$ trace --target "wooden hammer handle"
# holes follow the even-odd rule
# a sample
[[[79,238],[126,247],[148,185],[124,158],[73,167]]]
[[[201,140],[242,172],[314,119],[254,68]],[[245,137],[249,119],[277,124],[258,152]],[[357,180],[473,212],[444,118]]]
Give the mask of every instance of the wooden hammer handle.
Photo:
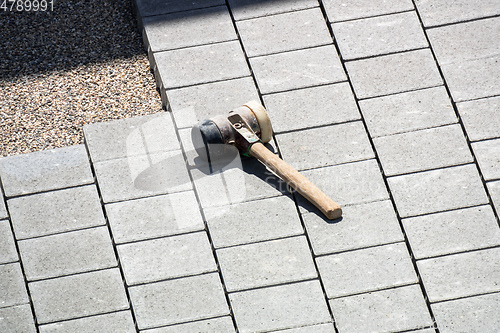
[[[335,219],[341,217],[342,213],[342,208],[325,194],[304,176],[268,149],[262,144],[262,143],[256,142],[250,148],[250,154],[256,158],[268,167],[282,179],[292,188],[306,198],[310,202],[316,206],[329,219]]]

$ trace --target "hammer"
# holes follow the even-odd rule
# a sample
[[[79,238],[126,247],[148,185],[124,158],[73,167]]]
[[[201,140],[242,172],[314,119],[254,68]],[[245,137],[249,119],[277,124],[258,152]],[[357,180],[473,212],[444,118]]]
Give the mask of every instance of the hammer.
[[[270,119],[264,107],[259,102],[251,101],[231,111],[226,115],[220,115],[205,120],[193,128],[192,133],[193,141],[199,155],[204,156],[213,161],[224,153],[224,145],[234,145],[242,155],[255,157],[288,184],[292,189],[300,194],[319,209],[328,219],[340,218],[342,214],[342,208],[325,194],[304,176],[268,149],[263,145],[272,139],[273,132]],[[203,142],[198,144],[200,134]]]

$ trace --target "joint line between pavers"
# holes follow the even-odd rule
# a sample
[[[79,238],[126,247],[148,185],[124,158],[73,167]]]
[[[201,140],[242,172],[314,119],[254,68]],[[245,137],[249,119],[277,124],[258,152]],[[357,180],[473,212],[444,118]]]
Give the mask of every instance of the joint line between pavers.
[[[279,131],[275,131],[276,134],[286,134],[298,132],[306,130],[310,130],[328,127],[331,126],[348,124],[358,122],[360,121],[360,118],[357,119],[347,120],[346,121],[336,122],[325,124],[316,125],[297,129]]]
[[[245,288],[229,291],[228,294],[232,294],[250,291],[259,290],[275,287],[292,285],[306,282],[317,281],[319,280],[319,277],[315,277],[313,278],[306,278],[298,280],[289,281],[277,283],[272,283],[274,284],[256,286],[256,287]]]
[[[65,190],[77,188],[92,185],[95,183],[95,179],[91,182],[87,182],[80,184],[76,185],[72,185],[64,187],[51,189],[47,190],[42,190],[37,192],[21,194],[17,194],[12,196],[7,196],[4,192],[5,199],[13,199],[22,197],[26,197],[35,195],[48,193],[52,192]]]
[[[483,296],[487,295],[500,294],[500,291],[492,291],[490,292],[478,293],[465,296],[456,297],[452,298],[445,299],[443,300],[433,301],[432,304],[444,303],[445,302],[460,300],[469,298]]]
[[[211,8],[222,7],[226,5],[222,5],[218,4],[216,5],[214,5],[203,7],[192,9],[185,9],[169,12],[162,13],[158,14],[154,14],[150,15],[142,16],[142,18],[146,18],[155,17],[166,15],[182,13],[189,12],[195,10],[199,10]],[[139,11],[137,14],[140,15]],[[132,2],[136,3],[136,1],[134,1]]]
[[[424,216],[438,214],[448,212],[456,211],[464,209],[480,207],[490,207],[492,206],[488,203],[479,203],[481,204],[468,205],[456,208],[447,209],[443,210],[439,210],[434,212],[426,213],[411,215],[403,217],[403,219],[407,219],[411,218]]]
[[[374,293],[375,292],[379,292],[391,290],[410,286],[416,286],[420,283],[416,282],[413,282],[409,283],[402,283],[395,285],[390,286],[388,287],[384,287],[376,289],[353,293],[348,294],[329,298],[329,300],[331,300],[350,297],[355,296]]]
[[[455,167],[465,166],[470,165],[470,166],[475,165],[476,165],[475,162],[466,162],[462,163],[459,163],[451,164],[439,167],[431,168],[423,170],[412,171],[394,174],[393,175],[385,176],[388,178],[392,178],[401,176],[417,174],[429,172],[433,171],[449,169]]]
[[[487,95],[487,96],[471,98],[462,100],[456,103],[461,103],[473,101],[478,101],[492,98],[499,97],[500,97],[500,94],[494,94],[492,95]]]
[[[411,12],[415,10],[413,9],[406,9],[408,10],[404,10],[388,13],[379,14],[366,16],[355,18],[341,20],[335,21],[330,21],[329,18],[327,22],[330,24],[341,23],[349,22],[366,19],[381,17],[391,15],[401,14]]]
[[[159,283],[169,281],[178,280],[191,277],[195,277],[213,274],[213,273],[217,273],[217,270],[212,270],[204,272],[201,273],[189,274],[178,276],[160,279],[143,282],[133,283],[129,284],[130,287],[134,287],[146,285],[155,283]]]
[[[434,126],[427,126],[415,129],[404,130],[402,131],[397,131],[393,133],[389,134],[375,135],[371,138],[381,138],[394,136],[399,134],[403,134],[417,132],[432,129],[438,128],[455,125],[458,124],[458,120],[453,122]]]
[[[356,248],[338,251],[334,251],[325,253],[317,254],[316,257],[317,258],[333,255],[341,254],[345,253],[354,252],[359,250],[363,250],[376,248],[383,247],[389,245],[404,243],[404,241],[395,241],[391,242],[383,243],[380,244],[372,245]]]
[[[440,84],[432,85],[427,86],[423,88],[418,88],[406,89],[392,93],[376,95],[367,97],[361,97],[361,98],[356,96],[356,100],[357,102],[367,100],[395,95],[412,92],[438,87],[442,87],[443,85],[441,82]],[[345,65],[345,63],[342,59],[342,64]]]
[[[249,75],[239,75],[241,76],[236,76],[228,78],[222,79],[212,80],[206,81],[199,83],[190,84],[171,87],[165,88],[167,87],[162,87],[159,89],[164,89],[166,93],[171,90],[181,89],[186,88],[194,87],[207,84],[224,82],[227,81],[245,78],[249,78]]]
[[[285,89],[273,91],[268,93],[263,93],[262,96],[266,96],[271,95],[283,93],[300,90],[303,90],[313,88],[322,87],[337,84],[343,83],[347,83],[347,80],[342,80],[338,81],[334,81],[325,83],[311,84],[310,84],[296,88]],[[260,94],[260,90],[258,88],[258,90]],[[255,78],[254,81],[256,81]]]
[[[122,312],[128,311],[131,309],[123,309],[121,310],[109,311],[96,314],[87,315],[81,316],[73,317],[69,319],[59,320],[44,322],[44,323],[39,325],[39,326],[43,326],[51,324],[67,322],[68,321],[76,320],[80,319],[89,318],[97,316],[105,315]]]
[[[389,198],[397,218],[401,231],[403,235],[405,244],[409,254],[416,275],[418,280],[418,284],[423,295],[427,308],[429,314],[433,323],[437,323],[435,317],[420,273],[407,235],[403,225],[401,215],[400,215],[396,205],[395,200],[390,190],[387,178],[383,172],[383,168],[374,143],[369,131],[366,120],[362,112],[360,112],[361,119],[366,132],[376,160],[378,164],[387,193],[388,191]],[[347,79],[354,97],[358,110],[361,110],[359,103],[360,100],[355,92],[353,84],[347,70],[346,62],[343,58],[333,30],[332,25],[328,25],[328,28],[334,42],[335,47],[340,59],[344,71],[347,75]],[[323,0],[319,0],[321,9],[326,20],[328,21],[328,16],[324,5]],[[436,332],[439,333],[439,330],[436,324]],[[430,45],[428,38],[427,40],[428,45]],[[425,88],[431,88],[430,86]]]
[[[168,195],[166,196],[174,194],[188,192],[193,190],[191,189],[181,189],[183,190],[168,192],[169,193],[152,194],[135,198],[125,199],[115,200],[103,203],[106,205],[125,202],[138,200],[157,197]]]
[[[333,42],[329,42],[327,43],[323,43],[312,46],[289,49],[285,51],[279,51],[253,56],[247,56],[245,51],[245,56],[249,59],[253,59],[257,58],[270,56],[288,53],[291,52],[306,50],[318,48],[326,46],[333,45]]]
[[[216,319],[228,317],[228,315],[220,315],[216,316],[212,316],[204,318],[192,320],[184,321],[180,323],[176,323],[165,325],[155,326],[149,327],[148,326],[147,331],[154,330],[162,328],[170,328],[174,327],[178,325],[188,324],[202,322],[207,320],[211,320]],[[140,331],[143,332],[145,331]]]
[[[278,12],[267,14],[258,15],[250,17],[237,20],[234,20],[234,22],[240,22],[267,17],[275,16],[283,14],[293,13],[298,12],[310,10],[312,9],[319,8],[319,5],[315,5],[310,7],[294,9],[288,9]],[[228,7],[231,8],[231,7],[228,3]],[[236,8],[239,5],[235,5]]]
[[[162,48],[151,52],[154,54],[156,53],[174,51],[188,49],[203,46],[215,45],[230,42],[237,41],[236,37],[233,39],[229,39],[212,42],[206,43],[199,43],[195,45],[184,46],[164,49]]]
[[[401,51],[397,51],[382,53],[374,55],[359,57],[346,59],[345,61],[346,63],[365,60],[372,59],[380,57],[387,56],[402,54],[411,52],[416,51],[425,50],[431,48],[428,46],[424,46],[426,47],[419,47],[406,49]]]
[[[428,256],[417,259],[417,261],[421,261],[430,259],[434,259],[443,257],[452,256],[469,253],[479,252],[482,251],[495,249],[500,248],[500,245],[493,245],[495,246],[490,246],[486,247],[478,248],[467,250],[460,251],[451,253]]]
[[[243,246],[269,242],[294,238],[302,237],[305,235],[303,234],[295,234],[297,235],[285,236],[271,238],[263,240],[250,241],[233,245],[229,245],[218,247],[217,246],[217,250],[232,248]]]
[[[483,17],[467,19],[456,22],[445,23],[443,24],[431,25],[424,28],[426,29],[432,29],[444,27],[451,26],[459,24],[466,23],[474,22],[489,19],[496,18],[500,17],[500,14],[495,14],[497,15],[483,16]]]

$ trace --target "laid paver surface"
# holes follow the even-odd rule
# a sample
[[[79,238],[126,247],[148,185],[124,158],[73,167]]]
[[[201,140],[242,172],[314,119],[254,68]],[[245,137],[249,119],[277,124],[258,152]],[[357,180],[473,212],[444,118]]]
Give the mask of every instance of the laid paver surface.
[[[351,332],[500,332],[500,174],[499,1],[390,0],[386,1],[296,0],[214,0],[192,1],[134,0],[138,23],[166,112],[84,126],[85,144],[0,158],[0,332],[234,332],[344,333]],[[257,161],[230,150],[226,159],[209,163],[196,154],[190,128],[203,119],[224,113],[251,100],[260,100],[268,110],[276,134],[268,146],[343,206],[343,218],[331,221]]]

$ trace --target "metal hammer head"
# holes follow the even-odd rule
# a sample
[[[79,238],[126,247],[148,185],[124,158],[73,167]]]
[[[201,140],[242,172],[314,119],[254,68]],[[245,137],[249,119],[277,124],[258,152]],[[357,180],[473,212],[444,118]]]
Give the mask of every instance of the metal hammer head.
[[[192,137],[195,148],[199,156],[207,160],[212,160],[225,154],[227,150],[227,145],[232,145],[237,147],[242,153],[246,153],[249,144],[253,142],[260,141],[266,143],[271,140],[273,131],[270,120],[265,109],[259,102],[251,101],[231,111],[226,115],[219,115],[203,121],[192,129]]]

